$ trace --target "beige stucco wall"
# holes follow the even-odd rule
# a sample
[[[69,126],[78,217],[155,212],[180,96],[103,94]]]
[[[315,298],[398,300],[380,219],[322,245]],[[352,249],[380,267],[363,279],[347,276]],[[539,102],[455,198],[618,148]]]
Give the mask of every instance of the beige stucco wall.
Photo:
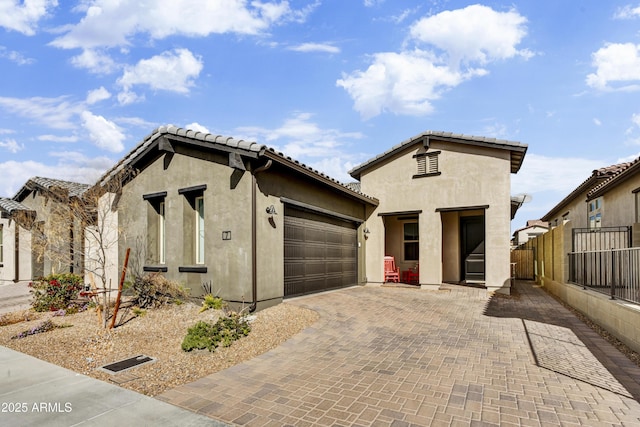
[[[635,222],[636,215],[635,200],[635,195],[632,191],[640,187],[640,176],[635,176],[608,190],[602,197],[602,206],[601,210],[602,216],[602,227],[630,226]]]
[[[36,276],[40,274],[47,275],[54,273],[62,273],[69,272],[72,261],[70,251],[70,244],[68,228],[70,224],[69,206],[62,202],[58,202],[50,198],[43,196],[39,191],[34,191],[20,202],[28,208],[36,212],[36,223],[43,222],[44,224],[43,232],[47,237],[49,243],[43,257],[38,258],[31,252],[31,266],[32,274]],[[79,243],[82,232],[79,227],[74,230],[74,237],[79,239],[75,241]],[[21,263],[23,262],[25,257],[21,257]],[[82,253],[80,246],[77,248]],[[37,268],[39,264],[42,268]]]
[[[589,227],[589,222],[588,217],[587,206],[585,202],[587,191],[584,191],[567,204],[560,209],[557,214],[550,218],[548,222],[550,227],[553,227],[562,223],[563,221],[563,215],[568,212],[566,219],[572,223],[574,228],[585,228]]]
[[[119,258],[121,265],[126,247],[132,247],[133,266],[159,266],[147,245],[149,222],[148,201],[143,200],[143,195],[166,191],[165,205],[166,235],[166,278],[184,283],[194,296],[203,295],[202,282],[211,282],[213,292],[228,301],[249,303],[253,301],[252,280],[252,197],[253,177],[250,169],[266,163],[264,159],[256,161],[251,165],[245,161],[248,170],[244,172],[229,168],[227,154],[195,152],[177,144],[175,153],[170,160],[160,157],[139,172],[135,178],[124,187],[118,206],[118,226],[121,231]],[[274,162],[269,169],[256,174],[256,272],[258,309],[281,302],[284,291],[284,207],[282,197],[340,214],[365,219],[365,204],[319,184]],[[189,225],[195,214],[178,190],[199,185],[207,185],[204,192],[205,218],[205,262],[206,272],[179,272],[179,266],[194,267],[194,261],[191,249],[194,237]],[[231,231],[231,240],[222,240],[223,231]],[[266,209],[273,204],[276,210],[276,215],[267,214]],[[365,242],[360,229],[360,240]]]
[[[17,228],[19,235],[19,249],[18,253],[19,263],[18,281],[23,282],[27,282],[32,280],[31,273],[31,236],[29,231],[16,225],[15,221],[3,218],[0,218],[0,224],[3,228],[3,260],[0,267],[0,285],[14,282],[16,278],[15,269],[15,259],[16,255],[15,246],[15,234]]]
[[[422,210],[419,216],[420,240],[420,284],[438,285],[447,277],[454,277],[459,260],[452,262],[450,256],[455,247],[451,235],[443,232],[443,224],[457,231],[456,218],[448,213],[440,213],[435,210],[489,205],[485,211],[486,285],[491,290],[509,288],[510,192],[510,153],[506,150],[487,148],[432,140],[430,151],[441,151],[438,159],[440,175],[412,179],[416,171],[416,159],[412,156],[425,151],[420,143],[407,148],[387,161],[368,170],[361,176],[362,191],[379,199],[381,203],[367,221],[367,226],[371,232],[367,249],[367,272],[369,281],[383,282],[383,261],[385,246],[385,227],[383,219],[378,213]],[[447,258],[442,254],[443,238],[447,241]]]

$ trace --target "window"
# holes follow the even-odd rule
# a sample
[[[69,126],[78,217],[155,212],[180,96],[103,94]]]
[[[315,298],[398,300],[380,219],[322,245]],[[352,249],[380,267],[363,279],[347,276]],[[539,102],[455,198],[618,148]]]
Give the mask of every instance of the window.
[[[158,265],[156,264],[164,265],[166,262],[166,257],[165,200],[167,192],[160,192],[143,195],[143,199],[147,201],[147,240],[146,244],[147,250],[147,254],[145,264]]]
[[[589,203],[589,228],[600,228],[602,224],[602,212],[603,202],[601,197],[593,200]]]
[[[201,196],[195,198],[196,227],[196,257],[195,264],[204,264],[204,247],[205,243],[204,238],[204,198]]]
[[[158,218],[158,246],[159,260],[160,264],[165,264],[166,260],[166,246],[165,235],[166,237],[165,228],[165,204],[164,200],[159,203]]]
[[[635,191],[634,189],[635,203],[635,221],[636,223],[640,223],[640,189],[636,189]]]
[[[404,242],[404,261],[419,261],[419,230],[417,222],[409,222],[404,224],[404,234],[403,238]]]
[[[434,151],[436,152],[423,153],[415,155],[414,157],[417,161],[417,171],[413,178],[423,177],[430,176],[435,176],[440,175],[438,160],[438,157],[441,151]]]
[[[4,225],[0,224],[0,266],[3,262],[3,226]]]
[[[184,240],[182,266],[178,267],[180,272],[206,272],[207,268],[202,264],[205,264],[205,205],[204,192],[208,186],[204,185],[190,187],[177,190],[183,196],[183,230]]]

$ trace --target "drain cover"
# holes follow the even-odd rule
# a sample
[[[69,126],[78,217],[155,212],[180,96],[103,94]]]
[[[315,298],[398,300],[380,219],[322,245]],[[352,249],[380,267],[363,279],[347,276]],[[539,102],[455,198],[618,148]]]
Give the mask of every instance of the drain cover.
[[[139,355],[134,357],[115,362],[107,365],[102,366],[100,369],[112,374],[122,372],[147,363],[153,362],[157,359],[147,356],[143,355]]]

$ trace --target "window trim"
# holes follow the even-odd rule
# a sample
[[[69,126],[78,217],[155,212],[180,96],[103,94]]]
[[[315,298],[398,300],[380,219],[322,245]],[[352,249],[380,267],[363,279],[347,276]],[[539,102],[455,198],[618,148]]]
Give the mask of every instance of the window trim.
[[[4,259],[4,224],[0,224],[0,267],[4,266],[3,265]]]
[[[164,199],[159,203],[158,224],[158,260],[161,265],[166,264],[166,219],[165,212],[166,204]]]
[[[205,235],[204,237],[205,229],[204,195],[194,197],[195,225],[195,252],[194,257],[195,265],[201,265],[205,264]]]

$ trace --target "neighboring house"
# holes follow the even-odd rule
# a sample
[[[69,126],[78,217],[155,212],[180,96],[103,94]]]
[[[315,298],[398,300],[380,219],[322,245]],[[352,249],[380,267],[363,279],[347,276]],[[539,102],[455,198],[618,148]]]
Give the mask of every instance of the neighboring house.
[[[84,267],[84,229],[86,225],[82,220],[82,216],[73,214],[78,211],[78,204],[85,205],[81,198],[90,185],[42,177],[32,177],[17,193],[12,199],[34,213],[34,217],[30,228],[31,278],[35,278],[54,273],[70,272],[82,274]],[[27,261],[21,256],[21,262]]]
[[[13,282],[14,283],[31,280],[31,240],[30,227],[35,213],[25,206],[15,200],[0,197],[0,285]]]
[[[585,207],[589,222],[589,227],[594,228],[631,227],[632,231],[631,245],[635,247],[640,246],[640,157],[632,162],[612,173],[608,179],[598,184],[587,193]]]
[[[549,228],[547,223],[543,221],[539,220],[528,220],[525,227],[520,228],[513,233],[513,246],[519,246],[536,237],[547,232]]]
[[[442,282],[483,284],[490,292],[510,293],[510,222],[514,213],[510,190],[510,175],[520,169],[528,146],[517,142],[439,132],[429,131],[408,139],[350,171],[350,175],[360,182],[362,192],[375,196],[379,201],[378,206],[371,206],[372,211],[366,223],[369,232],[366,255],[366,269],[368,282],[383,282],[383,259],[385,255],[393,255],[401,271],[419,265],[419,284],[438,287]]]
[[[629,167],[630,163],[622,163],[598,169],[593,171],[590,177],[583,182],[575,189],[540,219],[548,223],[550,227],[554,227],[567,221],[571,221],[571,227],[575,229],[596,228],[601,226],[602,211],[601,200],[594,200],[592,205],[587,205],[585,202],[587,195],[591,190],[618,173]]]
[[[100,203],[113,208],[108,220],[119,239],[116,262],[112,262],[107,276],[114,282],[124,261],[126,249],[131,248],[129,267],[130,273],[159,272],[169,279],[183,283],[195,297],[205,292],[205,284],[210,284],[212,292],[230,302],[260,309],[280,302],[286,297],[353,285],[365,282],[364,260],[365,252],[364,222],[379,202],[263,145],[255,143],[168,126],[157,128],[99,180],[98,186],[107,186],[122,175],[127,176],[117,193],[106,193]]]

